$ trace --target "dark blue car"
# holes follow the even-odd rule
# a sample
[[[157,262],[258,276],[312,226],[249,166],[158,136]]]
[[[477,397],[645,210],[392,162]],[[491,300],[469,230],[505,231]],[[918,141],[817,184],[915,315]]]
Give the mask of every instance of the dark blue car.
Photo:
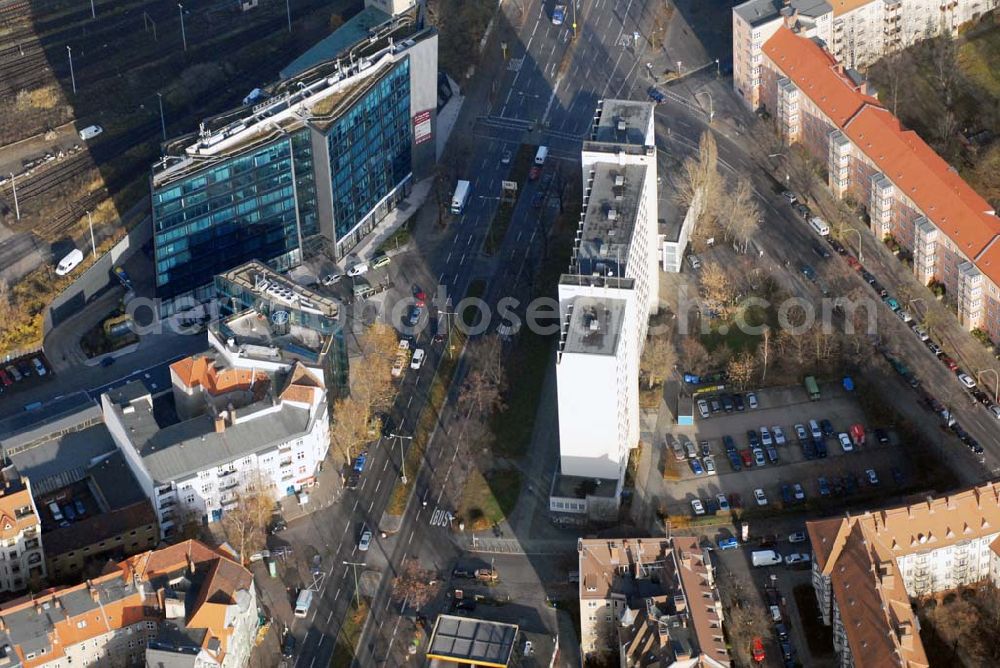
[[[666,97],[664,93],[655,87],[650,87],[647,92],[650,99],[658,104],[662,104],[666,101]]]

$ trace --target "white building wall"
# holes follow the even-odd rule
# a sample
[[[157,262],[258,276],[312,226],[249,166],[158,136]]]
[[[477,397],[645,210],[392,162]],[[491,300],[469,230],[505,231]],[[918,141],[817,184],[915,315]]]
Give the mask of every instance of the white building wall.
[[[563,353],[556,369],[559,390],[558,396],[561,466],[563,475],[618,479],[619,455],[624,435],[619,433],[619,393],[614,391],[618,384],[617,364],[615,356],[578,353]]]

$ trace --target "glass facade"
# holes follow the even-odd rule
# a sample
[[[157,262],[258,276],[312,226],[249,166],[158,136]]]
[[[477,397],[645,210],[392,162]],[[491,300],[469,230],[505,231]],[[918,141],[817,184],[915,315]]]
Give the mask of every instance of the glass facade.
[[[164,299],[190,294],[200,300],[210,298],[212,290],[211,277],[251,259],[259,259],[279,270],[286,270],[299,263],[301,237],[318,232],[314,178],[308,132],[305,128],[291,135],[221,162],[154,191],[153,206],[157,294]]]
[[[405,180],[412,171],[409,58],[403,58],[349,110],[333,123],[326,134],[330,153],[335,233],[338,242],[357,232],[357,228],[385,197]]]

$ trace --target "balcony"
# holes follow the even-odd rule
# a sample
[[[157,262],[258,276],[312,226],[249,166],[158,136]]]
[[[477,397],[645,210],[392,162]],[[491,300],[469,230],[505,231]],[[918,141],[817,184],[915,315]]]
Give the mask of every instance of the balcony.
[[[218,473],[218,478],[223,479],[233,475],[237,472],[234,468],[229,470],[225,470]]]

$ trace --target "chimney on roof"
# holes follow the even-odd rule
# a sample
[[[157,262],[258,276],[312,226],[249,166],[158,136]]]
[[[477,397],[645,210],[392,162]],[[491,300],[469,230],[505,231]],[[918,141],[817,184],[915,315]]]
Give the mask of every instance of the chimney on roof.
[[[98,590],[94,586],[92,580],[87,580],[86,583],[87,587],[92,599],[95,603],[99,602],[99,594]]]
[[[223,412],[215,416],[214,421],[214,427],[215,433],[222,433],[225,431],[227,419],[227,412],[223,410]]]
[[[899,643],[904,649],[911,650],[913,649],[914,641],[912,625],[907,621],[900,623],[898,630]]]
[[[187,565],[189,574],[192,575],[196,572],[196,565],[190,553],[187,553]]]
[[[230,402],[227,407],[228,417],[228,426],[233,426],[236,421],[236,411],[234,406],[232,402]]]

